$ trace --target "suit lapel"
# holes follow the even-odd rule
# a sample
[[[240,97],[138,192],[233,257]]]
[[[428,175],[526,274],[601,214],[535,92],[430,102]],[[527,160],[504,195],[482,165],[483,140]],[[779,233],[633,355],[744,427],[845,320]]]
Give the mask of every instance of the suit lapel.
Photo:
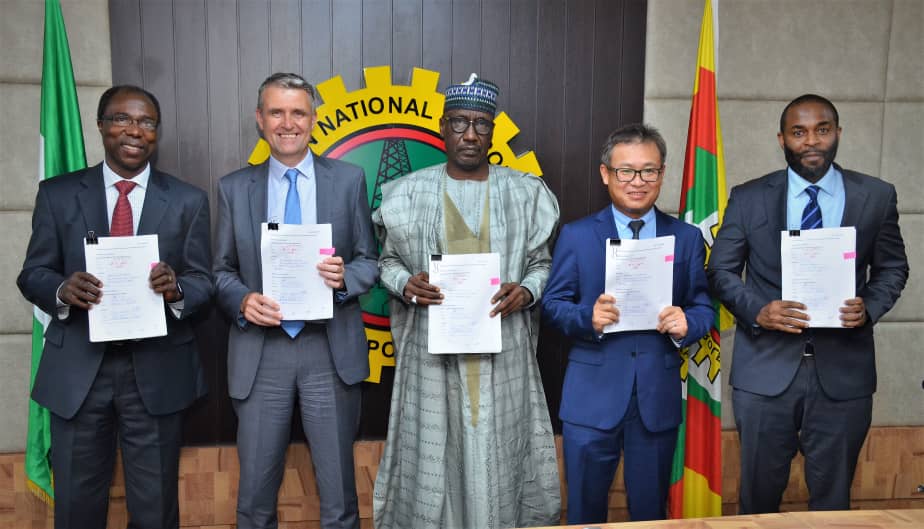
[[[779,259],[781,248],[781,238],[779,233],[787,229],[787,172],[783,170],[775,173],[767,180],[763,206],[768,224],[769,243],[774,249],[773,253]]]
[[[334,184],[331,169],[326,159],[315,155],[314,160],[314,169],[316,181],[316,212],[317,224],[330,223],[332,215],[330,199],[333,195]]]
[[[110,230],[107,208],[105,191],[102,172],[102,163],[87,170],[81,182],[84,188],[78,194],[78,206],[82,211],[87,231],[94,231],[97,236],[108,236]]]
[[[853,172],[844,170],[838,167],[842,174],[845,191],[845,206],[841,221],[840,226],[858,226],[860,222],[860,218],[864,210],[864,205],[869,195]]]
[[[594,230],[598,237],[601,246],[605,244],[607,239],[619,239],[618,231],[617,231],[611,207],[607,207],[596,214],[596,223],[594,227]]]
[[[267,211],[268,177],[269,161],[253,168],[250,172],[250,180],[247,185],[248,187],[247,191],[250,199],[250,210],[251,220],[250,224],[253,230],[253,239],[255,246],[254,255],[258,256],[257,263],[258,277],[262,279],[262,266],[260,257],[261,253],[261,223],[267,222]]]
[[[136,232],[138,235],[149,234],[156,234],[167,208],[169,187],[165,176],[152,168],[145,195],[141,216],[138,228]]]

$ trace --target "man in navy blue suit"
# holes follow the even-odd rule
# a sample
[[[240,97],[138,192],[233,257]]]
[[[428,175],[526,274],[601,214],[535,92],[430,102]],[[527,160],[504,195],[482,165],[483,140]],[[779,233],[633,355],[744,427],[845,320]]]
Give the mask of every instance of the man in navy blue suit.
[[[665,141],[655,129],[641,124],[628,125],[611,133],[602,151],[600,172],[613,204],[595,214],[564,226],[556,245],[550,278],[543,298],[544,320],[573,340],[567,368],[559,417],[563,422],[564,457],[568,487],[568,524],[606,523],[608,491],[617,469],[621,452],[625,452],[625,483],[631,520],[665,519],[671,465],[682,408],[679,350],[704,337],[714,317],[704,270],[705,246],[699,230],[665,214],[654,207],[660,191],[666,156]],[[670,235],[675,236],[672,306],[662,308],[656,330],[603,333],[604,327],[619,320],[620,299],[604,292],[606,239],[651,238]]]

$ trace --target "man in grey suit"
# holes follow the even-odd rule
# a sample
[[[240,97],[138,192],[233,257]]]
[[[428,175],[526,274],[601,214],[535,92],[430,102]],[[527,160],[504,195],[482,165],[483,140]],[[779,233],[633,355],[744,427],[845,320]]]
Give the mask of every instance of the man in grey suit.
[[[359,528],[352,447],[360,416],[360,382],[368,376],[368,350],[358,298],[377,281],[377,249],[373,237],[363,169],[343,162],[312,155],[308,145],[316,119],[314,88],[297,74],[276,73],[260,85],[256,115],[257,127],[272,150],[270,159],[261,165],[243,168],[220,179],[217,246],[213,271],[219,307],[231,320],[228,351],[229,390],[238,419],[237,439],[240,467],[237,518],[238,529],[277,528],[277,494],[281,484],[293,410],[298,399],[302,424],[310,447],[320,499],[320,519],[322,528]],[[324,321],[286,321],[275,300],[263,294],[260,237],[262,221],[310,224],[331,223],[335,253],[314,266],[306,264],[305,273],[319,273],[334,295],[334,318]]]
[[[31,397],[51,412],[51,460],[54,477],[55,529],[106,529],[109,491],[119,440],[125,475],[125,496],[131,529],[166,529],[179,527],[177,486],[183,410],[206,391],[190,318],[208,307],[212,289],[210,275],[209,206],[205,192],[153,167],[150,160],[156,151],[161,109],[154,95],[137,86],[121,85],[106,90],[100,98],[96,120],[105,151],[104,163],[44,181],[39,186],[33,217],[33,229],[18,285],[24,296],[52,317],[45,334],[45,345]],[[113,291],[86,270],[84,240],[90,230],[99,236],[157,235],[160,260],[149,272],[150,289],[163,296],[167,327],[166,336],[119,342],[90,342],[87,312]]]
[[[741,445],[741,474],[739,513],[777,512],[788,480],[791,461],[797,450],[805,455],[805,476],[810,495],[810,510],[850,509],[850,489],[859,452],[871,422],[872,395],[876,388],[873,327],[900,297],[909,269],[898,221],[896,189],[879,179],[839,167],[834,162],[841,131],[837,110],[829,100],[809,93],[790,102],[782,113],[778,138],[789,167],[734,187],[706,271],[713,292],[737,319],[731,378],[734,412]],[[856,228],[856,274],[855,297],[845,300],[840,310],[841,328],[814,328],[800,300],[781,300],[781,231],[841,226]]]

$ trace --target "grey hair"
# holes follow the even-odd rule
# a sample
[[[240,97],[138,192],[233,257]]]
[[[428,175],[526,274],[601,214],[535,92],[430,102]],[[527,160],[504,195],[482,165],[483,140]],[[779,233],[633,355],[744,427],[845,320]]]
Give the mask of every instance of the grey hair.
[[[262,96],[266,87],[271,86],[287,89],[296,89],[305,91],[309,95],[313,111],[316,106],[316,95],[314,87],[298,74],[277,72],[266,78],[260,86],[258,92],[258,98],[257,109],[262,111]]]
[[[614,147],[618,144],[654,143],[658,148],[661,158],[661,164],[666,163],[667,151],[666,143],[658,130],[652,126],[640,123],[634,123],[619,128],[610,133],[601,152],[601,164],[609,166],[611,153]]]

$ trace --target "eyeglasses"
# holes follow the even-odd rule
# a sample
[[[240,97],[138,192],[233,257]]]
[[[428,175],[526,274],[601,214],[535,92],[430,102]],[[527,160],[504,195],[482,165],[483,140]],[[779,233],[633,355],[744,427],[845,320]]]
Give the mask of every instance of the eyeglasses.
[[[139,118],[133,118],[125,114],[114,114],[116,115],[102,116],[99,120],[109,122],[118,127],[126,128],[132,125],[136,125],[140,128],[146,131],[153,131],[157,129],[158,123],[153,119],[147,117]]]
[[[664,167],[652,168],[646,168],[639,170],[624,167],[616,168],[606,166],[608,170],[614,173],[618,182],[624,183],[628,183],[633,181],[637,175],[640,177],[643,182],[656,182],[662,174]]]
[[[460,116],[454,116],[452,117],[444,117],[443,120],[448,122],[452,131],[456,133],[464,133],[468,130],[469,126],[473,126],[476,133],[483,136],[492,133],[494,126],[494,122],[483,118],[478,118],[474,120],[468,120],[467,118]]]

